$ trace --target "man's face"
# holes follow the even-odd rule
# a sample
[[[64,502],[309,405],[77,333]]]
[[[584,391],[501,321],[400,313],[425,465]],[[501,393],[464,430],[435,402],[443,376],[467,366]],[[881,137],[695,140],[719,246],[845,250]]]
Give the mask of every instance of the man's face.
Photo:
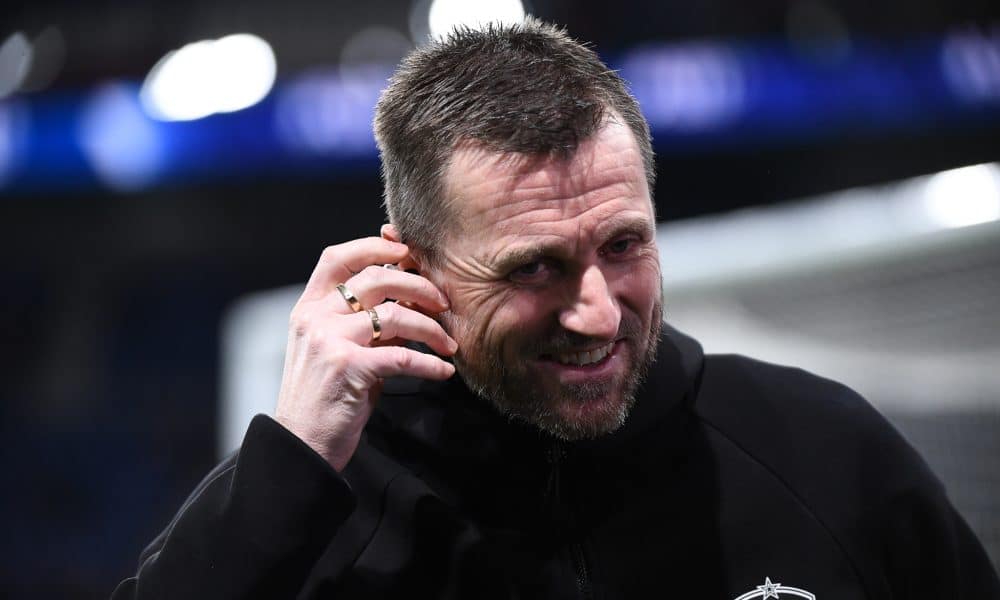
[[[612,122],[580,146],[569,161],[494,153],[475,146],[457,150],[444,177],[455,224],[442,245],[440,264],[428,275],[449,297],[452,309],[442,317],[444,328],[458,341],[457,370],[471,388],[504,413],[533,424],[565,440],[593,437],[616,430],[623,424],[645,370],[654,358],[661,318],[661,279],[654,233],[655,221],[640,153],[629,128]]]

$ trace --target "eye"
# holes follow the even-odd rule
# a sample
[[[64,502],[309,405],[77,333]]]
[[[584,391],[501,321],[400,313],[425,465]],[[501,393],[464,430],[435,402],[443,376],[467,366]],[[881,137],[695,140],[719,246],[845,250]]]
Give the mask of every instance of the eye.
[[[609,255],[616,256],[624,255],[630,251],[634,245],[636,241],[634,238],[628,237],[630,238],[621,238],[611,242],[605,246],[605,253]]]
[[[526,284],[540,283],[548,279],[551,275],[553,271],[553,267],[546,261],[541,261],[527,263],[511,271],[508,277],[512,282]]]

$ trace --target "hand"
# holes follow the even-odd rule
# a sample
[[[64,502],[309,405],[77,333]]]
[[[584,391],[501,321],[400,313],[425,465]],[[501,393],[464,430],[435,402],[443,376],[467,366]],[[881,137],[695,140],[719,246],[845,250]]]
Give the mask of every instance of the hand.
[[[452,356],[458,345],[430,315],[448,310],[447,297],[429,281],[419,275],[377,266],[402,261],[410,254],[407,246],[383,238],[368,237],[326,248],[291,314],[284,367],[275,418],[327,460],[339,472],[344,468],[356,449],[362,431],[372,412],[382,378],[403,375],[443,381],[454,374],[454,366],[438,357],[403,347],[407,340],[422,342],[441,355]],[[342,282],[358,299],[362,307],[376,310],[381,326],[381,338],[373,343],[373,322],[367,310],[355,313],[335,286]],[[400,302],[385,302],[388,297]]]

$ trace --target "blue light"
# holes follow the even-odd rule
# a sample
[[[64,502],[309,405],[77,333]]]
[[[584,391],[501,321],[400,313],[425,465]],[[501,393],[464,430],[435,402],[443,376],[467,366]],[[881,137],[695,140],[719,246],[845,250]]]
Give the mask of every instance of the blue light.
[[[138,98],[138,87],[129,84],[113,83],[100,88],[87,100],[82,113],[79,128],[80,143],[89,162],[99,179],[112,189],[125,192],[139,190],[152,184],[156,181],[164,162],[164,152],[156,124],[145,115]]]
[[[735,147],[759,148],[786,144],[819,143],[848,136],[921,131],[945,127],[972,128],[1000,125],[1000,34],[957,34],[889,41],[854,38],[849,56],[831,63],[811,61],[784,40],[648,45],[609,59],[629,82],[651,126],[658,154],[689,154]],[[21,96],[0,105],[0,182],[6,190],[69,190],[90,188],[97,182],[121,191],[138,190],[164,182],[231,180],[243,178],[355,175],[376,176],[378,162],[371,129],[374,105],[394,65],[369,65],[313,71],[281,82],[262,102],[247,109],[186,122],[155,122],[142,113],[136,84],[116,82],[89,94],[50,92]]]
[[[374,107],[391,71],[386,66],[367,66],[348,69],[314,72],[288,84],[277,94],[275,120],[278,139],[292,152],[332,157],[358,157],[371,156],[375,151],[372,128]]]
[[[30,114],[26,105],[16,100],[0,101],[0,188],[16,176],[19,167],[25,156],[25,147],[29,130],[29,124]]]
[[[668,47],[651,47],[627,54],[622,62],[621,74],[632,85],[632,90],[652,128],[663,130],[692,131],[716,129],[739,117],[745,108],[745,77],[738,57],[728,49],[719,45],[700,44]]]
[[[973,31],[952,34],[943,41],[941,51],[941,64],[946,80],[956,95],[969,104],[990,103],[1000,103],[1000,26],[989,35]]]

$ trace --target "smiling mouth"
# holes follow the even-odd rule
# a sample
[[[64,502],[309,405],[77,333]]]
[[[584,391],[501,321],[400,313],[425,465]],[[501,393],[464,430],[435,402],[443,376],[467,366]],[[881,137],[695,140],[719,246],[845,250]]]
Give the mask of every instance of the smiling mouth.
[[[611,353],[616,342],[612,341],[605,345],[591,350],[566,353],[561,353],[550,355],[544,355],[542,358],[556,362],[560,364],[576,366],[584,366],[598,363]]]

